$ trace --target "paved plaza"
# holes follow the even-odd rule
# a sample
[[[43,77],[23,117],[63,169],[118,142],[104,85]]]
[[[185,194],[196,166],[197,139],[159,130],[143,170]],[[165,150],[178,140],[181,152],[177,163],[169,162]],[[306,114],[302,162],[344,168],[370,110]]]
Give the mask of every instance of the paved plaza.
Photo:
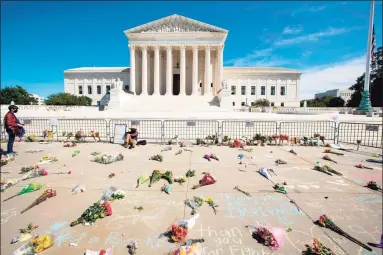
[[[254,146],[252,152],[219,146],[203,147],[189,144],[192,152],[184,151],[179,155],[174,155],[181,147],[173,145],[170,151],[160,152],[167,146],[150,144],[130,150],[118,145],[107,143],[85,143],[73,148],[64,148],[62,143],[41,144],[20,142],[15,144],[15,151],[19,153],[15,160],[1,168],[1,179],[20,178],[19,172],[22,167],[34,166],[43,156],[54,156],[59,158],[59,162],[43,165],[49,173],[73,171],[69,174],[50,174],[29,181],[43,184],[56,190],[58,194],[23,214],[19,213],[34,201],[43,191],[38,191],[23,195],[1,203],[1,254],[10,254],[23,243],[10,244],[11,239],[19,234],[19,229],[27,226],[29,222],[40,225],[34,232],[39,234],[54,233],[57,238],[55,245],[43,253],[47,255],[82,254],[88,249],[96,251],[114,245],[113,255],[128,254],[127,243],[133,239],[139,242],[138,254],[167,254],[175,245],[168,242],[167,238],[158,238],[175,220],[190,219],[191,209],[183,204],[186,199],[195,196],[212,197],[219,206],[217,214],[206,204],[197,210],[200,214],[195,226],[189,230],[188,238],[204,238],[203,255],[301,254],[307,244],[312,245],[312,238],[317,237],[337,254],[383,254],[381,249],[371,247],[374,252],[369,252],[356,244],[330,230],[319,227],[312,223],[325,213],[343,230],[364,243],[379,243],[382,232],[382,194],[364,187],[370,181],[375,181],[382,187],[382,165],[363,161],[367,159],[379,159],[372,154],[381,153],[381,149],[361,147],[359,151],[343,152],[345,156],[329,155],[339,164],[329,164],[344,176],[330,176],[312,169],[317,162],[328,163],[322,160],[324,147]],[[112,202],[113,215],[96,221],[94,225],[69,227],[70,223],[78,218],[86,209],[100,198],[102,192],[111,186],[125,190],[127,194],[125,199]],[[149,187],[147,182],[136,189],[137,178],[143,173],[151,174],[154,169],[171,170],[174,176],[184,175],[189,168],[196,170],[196,175],[182,185],[174,182],[172,194],[165,194],[160,188],[166,182],[162,180]],[[274,252],[254,239],[246,225],[255,226],[259,224],[293,230],[285,233],[284,247]],[[124,160],[107,165],[92,162],[91,152],[121,152]],[[191,189],[203,176],[203,172],[211,172],[218,182],[212,185]],[[1,201],[17,193],[29,182],[23,181],[1,193]],[[287,182],[288,195],[273,191],[273,184]],[[271,181],[256,172],[263,167],[274,169]],[[86,192],[73,195],[71,191],[77,184],[86,188]],[[207,152],[216,154],[220,161],[202,159]],[[163,163],[147,159],[156,154],[163,154]],[[236,186],[252,194],[250,198],[232,188]],[[24,152],[30,149],[42,149],[45,151],[32,154]],[[277,158],[285,160],[287,164],[278,166],[274,163]],[[241,152],[246,158],[241,165],[236,156]],[[372,170],[353,167],[360,163],[373,168]],[[134,210],[135,205],[145,208],[140,212]],[[81,150],[79,155],[72,157],[74,150]],[[347,148],[356,149],[354,145],[343,145]],[[298,155],[288,153],[292,148]],[[110,173],[115,173],[115,177],[107,178]],[[68,245],[76,242],[77,248]],[[2,142],[1,147],[5,148],[6,144]]]

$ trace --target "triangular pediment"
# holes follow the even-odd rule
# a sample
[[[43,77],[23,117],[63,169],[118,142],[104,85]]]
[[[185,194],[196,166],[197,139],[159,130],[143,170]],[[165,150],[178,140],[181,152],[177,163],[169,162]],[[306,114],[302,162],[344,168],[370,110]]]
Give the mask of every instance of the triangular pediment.
[[[175,14],[155,21],[153,21],[145,24],[125,31],[125,33],[160,33],[183,32],[209,32],[228,33],[228,31],[224,29],[214,26],[195,20],[179,15]]]

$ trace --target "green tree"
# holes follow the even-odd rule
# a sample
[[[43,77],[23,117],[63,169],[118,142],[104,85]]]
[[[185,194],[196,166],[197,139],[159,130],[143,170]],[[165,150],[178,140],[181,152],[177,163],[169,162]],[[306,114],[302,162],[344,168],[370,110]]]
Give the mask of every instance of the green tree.
[[[255,102],[253,102],[252,106],[257,107],[266,107],[270,106],[270,102],[266,99],[260,99],[256,100]]]
[[[92,101],[92,99],[88,97],[84,96],[80,96],[80,97],[73,95],[69,93],[55,93],[57,94],[53,94],[49,95],[45,101],[45,104],[50,105],[72,105],[83,106],[87,106],[91,105]]]
[[[371,103],[373,107],[383,107],[383,48],[379,47],[375,53],[372,62],[372,66],[370,76],[370,97]],[[365,75],[364,72],[361,76],[356,79],[356,83],[349,88],[355,92],[351,95],[351,99],[347,102],[347,107],[358,107],[361,99],[361,93],[364,88],[364,83]]]
[[[37,100],[30,94],[21,86],[18,85],[14,87],[7,86],[4,88],[0,89],[0,103],[3,104],[10,104],[12,100],[17,105],[24,105],[37,104]]]
[[[345,103],[345,101],[340,97],[334,97],[330,99],[327,105],[327,107],[344,107]]]

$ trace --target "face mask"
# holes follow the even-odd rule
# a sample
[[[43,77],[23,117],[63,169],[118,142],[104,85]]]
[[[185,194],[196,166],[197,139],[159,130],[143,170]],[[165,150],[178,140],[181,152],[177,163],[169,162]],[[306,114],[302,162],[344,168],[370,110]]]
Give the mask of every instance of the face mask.
[[[17,113],[18,111],[18,109],[16,109],[15,108],[14,113]]]

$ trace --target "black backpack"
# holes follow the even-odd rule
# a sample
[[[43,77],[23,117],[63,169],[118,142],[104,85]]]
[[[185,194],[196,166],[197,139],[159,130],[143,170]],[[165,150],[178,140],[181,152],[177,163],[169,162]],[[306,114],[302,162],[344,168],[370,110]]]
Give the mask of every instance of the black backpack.
[[[147,144],[146,140],[141,140],[137,142],[137,145],[146,145]]]

